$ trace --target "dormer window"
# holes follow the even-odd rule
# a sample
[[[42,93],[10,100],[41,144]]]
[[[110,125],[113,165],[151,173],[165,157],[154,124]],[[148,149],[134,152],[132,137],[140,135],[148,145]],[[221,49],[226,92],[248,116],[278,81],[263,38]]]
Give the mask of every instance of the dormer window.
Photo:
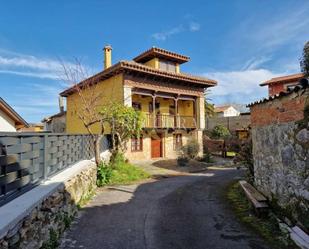
[[[176,72],[176,64],[173,62],[165,60],[160,59],[159,63],[159,67],[162,71],[163,70],[171,72]]]

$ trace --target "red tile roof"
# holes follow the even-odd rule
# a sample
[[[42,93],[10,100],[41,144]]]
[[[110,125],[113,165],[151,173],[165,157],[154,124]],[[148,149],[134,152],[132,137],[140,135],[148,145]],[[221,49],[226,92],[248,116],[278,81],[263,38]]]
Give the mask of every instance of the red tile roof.
[[[104,80],[113,76],[119,73],[126,72],[137,72],[166,78],[171,79],[177,80],[188,83],[195,84],[203,85],[205,87],[209,87],[217,85],[217,81],[203,77],[194,76],[189,74],[179,73],[175,73],[163,70],[157,69],[138,63],[131,61],[120,61],[120,62],[104,70],[83,81],[78,84],[81,87],[91,81],[92,84],[95,84],[100,81]],[[67,96],[75,92],[76,88],[74,86],[60,93],[61,96]]]
[[[144,52],[133,59],[136,62],[143,63],[155,57],[161,58],[174,61],[180,64],[187,62],[190,60],[190,57],[173,52],[164,49],[153,47],[152,48]]]
[[[306,91],[309,87],[309,85],[298,85],[293,89],[286,92],[281,92],[275,95],[271,96],[270,96],[267,98],[262,99],[251,103],[246,106],[248,107],[252,107],[252,106],[264,103],[277,99],[279,99],[285,96],[289,95],[293,93],[296,93],[300,91]]]
[[[278,77],[273,78],[260,84],[260,86],[264,86],[266,85],[279,83],[284,82],[286,83],[289,82],[297,81],[304,77],[304,74],[302,73],[299,73],[295,74],[289,75]]]
[[[231,107],[231,105],[228,105],[224,106],[218,106],[214,108],[214,112],[221,113],[219,112],[224,112],[226,110]]]

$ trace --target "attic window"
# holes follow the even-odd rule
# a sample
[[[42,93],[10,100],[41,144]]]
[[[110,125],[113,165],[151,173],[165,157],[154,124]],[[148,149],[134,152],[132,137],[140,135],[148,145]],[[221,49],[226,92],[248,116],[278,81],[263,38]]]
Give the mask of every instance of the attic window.
[[[162,70],[168,71],[171,72],[176,72],[176,64],[173,62],[164,60],[160,60],[159,64],[159,68]]]

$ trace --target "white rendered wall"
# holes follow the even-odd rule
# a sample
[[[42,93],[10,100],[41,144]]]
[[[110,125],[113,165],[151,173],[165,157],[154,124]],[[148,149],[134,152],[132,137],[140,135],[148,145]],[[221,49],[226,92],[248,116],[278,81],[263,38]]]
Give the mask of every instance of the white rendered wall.
[[[0,111],[0,132],[15,132],[16,130],[15,126],[15,122],[11,119],[1,110]]]
[[[239,116],[240,114],[239,110],[238,112],[234,107],[230,107],[224,111],[224,115],[223,115],[224,117]]]

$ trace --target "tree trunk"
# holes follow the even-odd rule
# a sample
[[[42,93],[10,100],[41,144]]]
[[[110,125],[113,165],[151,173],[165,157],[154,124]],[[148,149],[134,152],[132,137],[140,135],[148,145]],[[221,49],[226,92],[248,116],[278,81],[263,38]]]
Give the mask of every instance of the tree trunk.
[[[97,135],[96,137],[95,135],[94,142],[94,150],[95,158],[95,162],[97,166],[99,165],[101,161],[100,152],[100,145],[103,135]]]

